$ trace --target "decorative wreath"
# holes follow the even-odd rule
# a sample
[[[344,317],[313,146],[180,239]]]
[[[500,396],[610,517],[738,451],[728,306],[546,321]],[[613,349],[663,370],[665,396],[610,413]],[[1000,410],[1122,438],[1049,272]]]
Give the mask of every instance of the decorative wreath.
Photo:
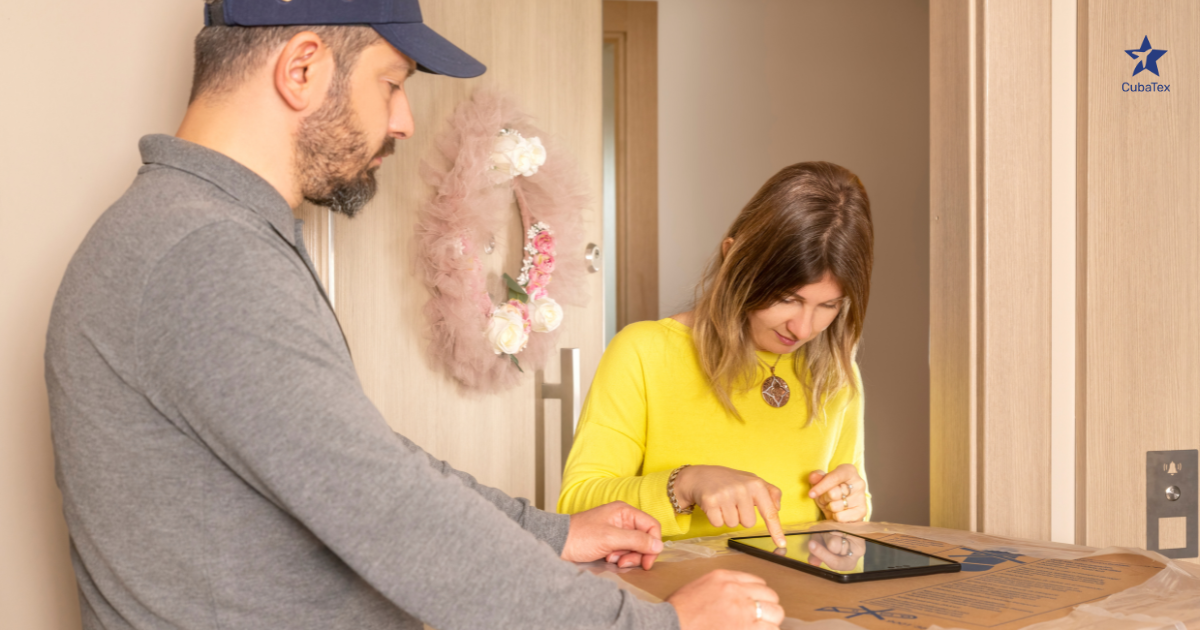
[[[555,345],[563,317],[562,304],[583,306],[587,298],[583,255],[584,243],[581,212],[590,200],[586,183],[572,161],[507,98],[495,90],[484,88],[454,110],[447,129],[436,138],[431,155],[420,165],[422,178],[435,189],[433,195],[420,208],[416,226],[418,265],[431,297],[423,310],[429,322],[429,358],[468,389],[494,393],[516,385],[523,370],[543,368]],[[525,238],[522,267],[515,278],[506,273],[500,278],[486,278],[481,260],[504,229],[514,197],[520,212]]]

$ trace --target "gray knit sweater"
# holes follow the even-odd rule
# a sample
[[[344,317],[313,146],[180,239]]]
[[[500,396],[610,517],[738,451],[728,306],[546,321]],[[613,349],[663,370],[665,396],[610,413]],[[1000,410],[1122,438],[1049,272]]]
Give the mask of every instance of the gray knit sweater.
[[[484,485],[394,434],[361,389],[340,329],[311,266],[288,204],[265,180],[223,155],[169,136],[147,136],[140,144],[145,165],[127,193],[98,220],[71,261],[55,302],[47,340],[46,367],[58,483],[62,491],[85,629],[165,628],[314,630],[420,628],[422,621],[438,628],[678,628],[672,606],[647,604],[559,559],[566,537],[569,517],[545,513]]]

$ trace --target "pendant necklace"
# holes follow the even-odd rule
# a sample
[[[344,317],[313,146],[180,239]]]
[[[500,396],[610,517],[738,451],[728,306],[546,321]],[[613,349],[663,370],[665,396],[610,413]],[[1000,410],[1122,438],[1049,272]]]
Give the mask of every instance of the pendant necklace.
[[[790,398],[790,389],[786,382],[781,378],[775,375],[775,369],[783,355],[781,353],[778,357],[774,365],[767,366],[770,371],[770,376],[762,382],[761,393],[763,398],[766,403],[772,407],[779,408],[787,404]],[[767,364],[760,358],[758,359],[766,366]]]

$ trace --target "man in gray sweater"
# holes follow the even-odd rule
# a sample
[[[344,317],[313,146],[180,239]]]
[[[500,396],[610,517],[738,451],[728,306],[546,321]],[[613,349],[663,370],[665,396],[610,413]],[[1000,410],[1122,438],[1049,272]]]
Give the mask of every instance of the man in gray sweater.
[[[100,217],[72,260],[55,301],[47,340],[46,369],[56,458],[85,628],[299,629],[466,628],[772,628],[784,618],[776,595],[756,576],[715,571],[684,587],[662,605],[643,602],[565,561],[607,560],[649,569],[662,546],[656,520],[625,504],[611,504],[573,516],[549,514],[477,482],[393,433],[362,391],[336,318],[306,253],[292,210],[305,199],[353,216],[374,194],[374,170],[414,128],[403,86],[414,69],[453,76],[478,76],[484,66],[424,26],[416,0],[227,0],[208,3],[206,27],[198,37],[193,97],[177,136],[148,136],[140,142],[144,165],[128,192]]]

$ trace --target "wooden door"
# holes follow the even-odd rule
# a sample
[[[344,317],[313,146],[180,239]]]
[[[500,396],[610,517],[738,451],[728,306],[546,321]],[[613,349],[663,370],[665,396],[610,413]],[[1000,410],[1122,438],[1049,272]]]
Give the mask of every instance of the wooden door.
[[[1091,546],[1147,546],[1146,452],[1200,449],[1200,360],[1200,330],[1196,326],[1200,303],[1200,97],[1197,87],[1200,74],[1200,5],[1190,0],[1088,0],[1080,4],[1079,134],[1087,140],[1079,145],[1079,228],[1078,379],[1077,542]],[[1156,63],[1157,72],[1137,70],[1139,62],[1124,51],[1140,49],[1145,38],[1153,49],[1166,51]],[[1171,90],[1134,90],[1138,86],[1169,85]]]
[[[397,144],[396,154],[380,170],[380,192],[370,206],[352,220],[307,206],[300,211],[306,222],[306,240],[332,294],[366,392],[396,431],[486,483],[518,496],[535,497],[535,374],[528,370],[517,387],[501,394],[485,395],[466,392],[427,361],[423,306],[430,295],[417,277],[413,231],[418,206],[432,191],[418,176],[419,165],[453,109],[481,86],[497,87],[509,94],[540,128],[553,135],[585,173],[595,201],[583,210],[587,240],[600,244],[601,118],[601,0],[514,0],[503,2],[444,0],[423,5],[425,22],[489,66],[483,77],[465,80],[418,74],[406,85],[416,124],[415,136]],[[581,348],[583,385],[590,383],[602,349],[603,321],[601,272],[585,276],[590,299],[586,308],[567,307],[559,345]],[[555,504],[561,481],[561,460],[554,452],[546,461],[548,504]],[[513,244],[521,232],[515,211],[509,227],[516,232],[496,240]],[[546,444],[559,444],[557,422],[548,422]],[[548,382],[558,382],[557,358],[552,358],[545,374]],[[558,402],[547,404],[546,418],[558,418]],[[559,256],[585,256],[580,252],[558,252]],[[515,263],[509,261],[508,272],[516,276]]]
[[[616,238],[616,331],[633,322],[659,319],[658,250],[658,84],[657,3],[625,0],[603,0],[603,37],[605,44],[613,46],[614,61],[613,82],[614,143]]]

